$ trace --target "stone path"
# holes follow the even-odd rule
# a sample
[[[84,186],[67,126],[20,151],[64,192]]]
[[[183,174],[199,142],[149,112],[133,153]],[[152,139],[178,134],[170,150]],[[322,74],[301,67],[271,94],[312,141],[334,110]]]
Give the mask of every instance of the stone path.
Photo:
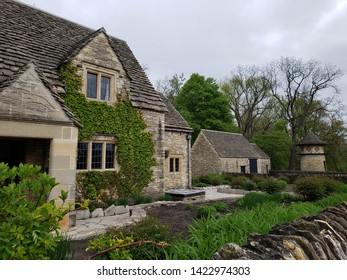
[[[106,233],[108,228],[116,227],[121,228],[126,226],[130,226],[136,223],[142,219],[146,217],[146,208],[151,207],[158,207],[164,204],[170,204],[185,203],[187,202],[175,201],[176,202],[170,201],[172,202],[157,202],[150,204],[146,204],[131,206],[129,208],[129,212],[124,214],[111,216],[106,216],[81,220],[76,220],[76,226],[72,228],[66,233],[67,237],[71,238],[73,240],[79,240],[88,239],[101,234]],[[221,187],[219,188],[205,188],[205,200],[215,200],[227,198],[238,198],[244,195],[242,192],[238,193],[225,193],[222,189],[228,190],[228,188]]]

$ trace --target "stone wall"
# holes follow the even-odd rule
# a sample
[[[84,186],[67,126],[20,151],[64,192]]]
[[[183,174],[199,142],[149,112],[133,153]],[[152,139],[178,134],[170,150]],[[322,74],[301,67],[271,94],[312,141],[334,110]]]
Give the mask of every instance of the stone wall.
[[[188,146],[187,133],[182,132],[170,131],[165,131],[165,184],[165,190],[181,188],[189,188],[188,163]],[[170,172],[170,157],[179,158],[180,164],[179,172]]]
[[[200,133],[193,146],[191,152],[192,173],[192,177],[195,178],[202,176],[208,175],[208,174],[213,172],[217,172],[217,173],[222,171],[222,164],[219,156],[210,143],[202,133]]]
[[[164,168],[165,162],[164,139],[165,135],[164,126],[164,113],[162,113],[146,110],[141,110],[140,112],[144,119],[147,125],[147,130],[151,135],[153,141],[155,145],[155,152],[156,166],[152,167],[153,173],[153,179],[151,183],[143,191],[143,195],[152,197],[157,198],[164,194],[164,178],[165,174]]]
[[[71,62],[79,68],[78,74],[82,77],[83,83],[81,91],[86,94],[87,71],[102,73],[107,76],[111,77],[111,102],[113,103],[117,101],[118,96],[124,97],[129,96],[130,90],[130,82],[123,67],[108,41],[104,33],[100,33],[88,44],[80,51]]]
[[[213,256],[213,259],[220,260],[321,260],[347,260],[347,203],[343,203],[337,207],[328,208],[320,213],[315,215],[305,217],[289,223],[285,223],[274,227],[269,233],[264,235],[254,234],[249,237],[248,242],[245,246],[239,246],[233,243],[226,244],[222,249]]]

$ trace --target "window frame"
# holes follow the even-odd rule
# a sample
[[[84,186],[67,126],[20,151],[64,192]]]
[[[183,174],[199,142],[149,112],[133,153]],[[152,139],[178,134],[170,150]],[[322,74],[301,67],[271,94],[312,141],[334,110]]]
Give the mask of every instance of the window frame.
[[[168,170],[170,174],[177,174],[181,173],[182,169],[182,157],[180,156],[176,156],[172,155],[174,156],[170,156],[168,160]]]
[[[115,138],[113,137],[96,137],[92,140],[88,141],[82,141],[78,143],[78,147],[81,144],[87,144],[87,155],[85,168],[83,169],[78,168],[79,166],[79,160],[78,156],[79,154],[79,150],[77,150],[76,167],[77,172],[90,171],[119,171],[119,167],[117,162],[116,153],[116,147]],[[101,160],[100,167],[94,167],[97,165],[94,165],[93,160],[93,145],[100,145],[101,143]],[[112,145],[113,147],[113,167],[107,167],[107,145]]]
[[[83,76],[82,91],[85,95],[88,100],[90,100],[109,103],[115,103],[116,101],[116,86],[115,88],[116,80],[116,72],[106,68],[93,65],[85,63],[83,63]],[[96,75],[96,97],[89,97],[88,94],[88,74]],[[102,82],[103,78],[105,78],[109,79],[109,98],[108,100],[104,99],[102,99]]]

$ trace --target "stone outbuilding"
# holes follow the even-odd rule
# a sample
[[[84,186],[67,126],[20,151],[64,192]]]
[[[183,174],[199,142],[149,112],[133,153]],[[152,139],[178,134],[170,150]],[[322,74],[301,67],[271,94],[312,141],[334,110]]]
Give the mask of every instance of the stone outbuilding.
[[[324,147],[328,144],[317,137],[314,133],[310,133],[306,136],[296,145],[300,147],[300,171],[312,171],[323,172],[327,171],[326,161]]]
[[[112,106],[120,99],[127,99],[143,118],[147,125],[146,131],[150,133],[155,146],[155,157],[156,165],[152,167],[153,175],[151,183],[144,189],[143,195],[162,196],[166,190],[176,188],[186,188],[190,186],[190,139],[191,129],[177,111],[154,88],[126,42],[108,34],[104,28],[94,30],[53,15],[13,0],[0,0],[0,162],[4,162],[12,166],[24,163],[38,165],[59,183],[52,191],[51,198],[59,200],[60,190],[69,191],[68,202],[73,202],[75,198],[76,175],[78,172],[119,170],[116,154],[117,144],[117,135],[95,134],[93,138],[87,141],[79,142],[79,133],[81,125],[61,97],[67,92],[60,73],[61,67],[67,64],[77,67],[77,73],[82,79],[81,91],[88,101],[99,102]]]
[[[254,144],[249,143],[245,137],[241,134],[224,132],[202,129],[193,145],[191,154],[192,160],[192,174],[194,178],[197,177],[204,176],[210,173],[219,173],[223,172],[230,173],[251,173],[266,174],[269,172],[271,164],[270,157],[263,152],[259,147]]]

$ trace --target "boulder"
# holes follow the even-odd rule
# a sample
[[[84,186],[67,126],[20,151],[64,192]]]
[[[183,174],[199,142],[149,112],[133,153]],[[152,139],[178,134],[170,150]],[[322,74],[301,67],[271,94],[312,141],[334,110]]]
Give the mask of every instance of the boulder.
[[[91,217],[93,218],[102,217],[104,216],[104,212],[102,208],[98,208],[96,209],[91,213]]]

